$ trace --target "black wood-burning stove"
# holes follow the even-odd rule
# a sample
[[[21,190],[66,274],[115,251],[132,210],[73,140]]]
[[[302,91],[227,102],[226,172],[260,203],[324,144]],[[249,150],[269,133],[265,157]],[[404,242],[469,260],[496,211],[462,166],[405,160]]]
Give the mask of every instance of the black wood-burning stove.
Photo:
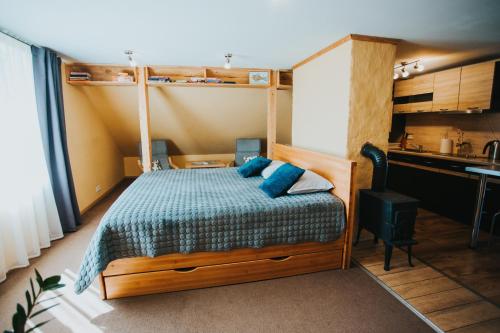
[[[392,254],[393,246],[408,246],[408,261],[410,266],[412,266],[411,259],[412,245],[417,244],[413,237],[418,205],[418,200],[386,189],[387,167],[387,158],[385,153],[381,150],[367,142],[362,148],[361,154],[366,157],[371,159],[373,166],[373,172],[372,185],[371,189],[361,189],[359,192],[359,213],[358,230],[355,245],[359,242],[361,230],[365,229],[374,234],[376,243],[379,238],[383,240],[385,245],[385,259],[384,270],[390,271],[390,262]]]

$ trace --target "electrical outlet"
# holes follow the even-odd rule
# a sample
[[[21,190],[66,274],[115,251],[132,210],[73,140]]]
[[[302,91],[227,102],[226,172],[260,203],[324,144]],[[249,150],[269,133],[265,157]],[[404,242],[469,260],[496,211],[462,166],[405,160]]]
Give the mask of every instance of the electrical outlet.
[[[98,186],[97,184],[95,190],[96,192],[96,193],[101,191],[101,187],[98,183]]]

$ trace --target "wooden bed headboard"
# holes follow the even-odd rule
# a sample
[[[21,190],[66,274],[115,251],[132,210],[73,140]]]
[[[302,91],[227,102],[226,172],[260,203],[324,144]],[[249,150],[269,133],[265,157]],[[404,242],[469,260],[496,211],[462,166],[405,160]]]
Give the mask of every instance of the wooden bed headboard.
[[[356,162],[326,154],[286,145],[278,144],[273,144],[273,154],[272,159],[280,160],[285,162],[289,162],[299,167],[313,171],[318,174],[329,180],[335,187],[331,192],[344,201],[346,213],[346,228],[344,252],[344,269],[349,266],[352,239],[354,224],[354,188],[353,186],[355,174]]]

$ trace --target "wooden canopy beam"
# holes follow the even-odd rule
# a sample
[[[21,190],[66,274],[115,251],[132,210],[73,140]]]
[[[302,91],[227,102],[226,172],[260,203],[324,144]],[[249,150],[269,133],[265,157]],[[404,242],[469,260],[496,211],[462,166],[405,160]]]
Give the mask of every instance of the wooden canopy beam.
[[[273,155],[273,148],[276,141],[277,115],[277,75],[280,75],[276,71],[272,71],[270,80],[271,84],[267,91],[268,92],[267,101],[267,157],[272,159]]]
[[[141,142],[142,160],[143,172],[150,172],[151,170],[152,159],[150,125],[150,119],[149,100],[147,82],[147,72],[145,67],[140,67],[138,70],[138,92],[139,112],[140,134]]]

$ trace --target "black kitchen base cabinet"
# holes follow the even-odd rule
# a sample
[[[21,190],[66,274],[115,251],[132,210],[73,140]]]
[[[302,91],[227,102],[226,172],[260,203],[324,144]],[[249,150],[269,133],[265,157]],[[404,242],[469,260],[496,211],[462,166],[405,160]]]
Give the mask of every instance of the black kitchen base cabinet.
[[[395,191],[402,193],[420,200],[420,207],[450,218],[466,224],[471,224],[473,220],[474,208],[476,200],[477,180],[434,172],[401,165],[389,164],[388,179],[388,188]]]

